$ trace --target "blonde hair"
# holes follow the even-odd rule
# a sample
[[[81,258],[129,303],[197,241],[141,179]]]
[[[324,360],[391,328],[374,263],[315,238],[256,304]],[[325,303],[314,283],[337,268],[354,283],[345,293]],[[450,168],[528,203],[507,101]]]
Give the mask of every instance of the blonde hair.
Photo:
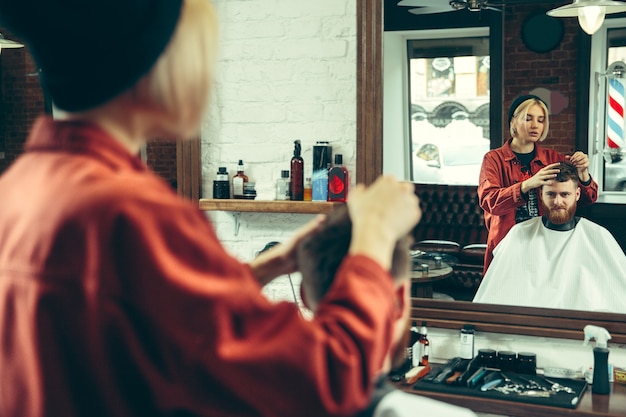
[[[218,43],[218,27],[216,11],[210,0],[184,0],[178,24],[168,45],[149,73],[128,91],[134,102],[162,115],[165,119],[167,133],[177,136],[192,129],[198,129],[204,113],[208,104],[210,89],[213,80]]]
[[[517,133],[514,126],[514,121],[526,120],[529,108],[534,105],[538,105],[543,110],[545,118],[544,119],[544,128],[541,136],[539,139],[540,142],[544,140],[547,136],[549,131],[549,112],[546,104],[542,101],[534,98],[530,98],[519,105],[516,110],[511,121],[509,133],[510,133],[511,137],[515,137]]]

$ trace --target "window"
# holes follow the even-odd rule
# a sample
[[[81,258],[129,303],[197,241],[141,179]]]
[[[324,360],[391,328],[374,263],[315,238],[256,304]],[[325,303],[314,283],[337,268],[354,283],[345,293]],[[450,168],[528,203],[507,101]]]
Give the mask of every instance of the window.
[[[477,185],[483,156],[489,149],[489,40],[487,36],[470,36],[449,38],[413,39],[407,40],[408,78],[411,111],[416,110],[416,114],[411,114],[410,137],[410,146],[412,158],[412,181],[423,183]]]
[[[589,155],[591,166],[591,173],[598,183],[600,188],[599,201],[611,203],[626,203],[626,151],[625,147],[626,125],[624,121],[626,84],[626,19],[620,19],[607,19],[602,27],[592,38],[591,60],[590,101]]]
[[[383,128],[384,134],[383,171],[414,182],[468,185],[477,185],[483,156],[490,149],[490,84],[489,27],[395,32],[384,32],[384,67]]]

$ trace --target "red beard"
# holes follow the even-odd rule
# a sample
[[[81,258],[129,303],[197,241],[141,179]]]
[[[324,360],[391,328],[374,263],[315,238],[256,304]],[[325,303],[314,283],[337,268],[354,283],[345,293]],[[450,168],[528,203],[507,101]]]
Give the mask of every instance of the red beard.
[[[544,212],[547,216],[549,221],[554,224],[558,225],[567,223],[574,218],[576,211],[576,204],[574,204],[565,211],[552,209],[547,206],[542,201]]]

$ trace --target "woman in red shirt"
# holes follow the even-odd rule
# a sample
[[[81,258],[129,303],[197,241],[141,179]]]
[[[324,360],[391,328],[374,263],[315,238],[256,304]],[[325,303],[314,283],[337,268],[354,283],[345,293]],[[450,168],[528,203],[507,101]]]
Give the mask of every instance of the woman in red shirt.
[[[580,179],[581,194],[580,205],[590,205],[598,199],[598,185],[591,177],[588,170],[589,160],[585,153],[578,151],[569,156],[538,145],[547,137],[549,129],[549,112],[546,104],[540,97],[533,95],[524,95],[515,99],[510,107],[508,119],[511,137],[502,147],[489,151],[484,157],[479,178],[478,193],[479,204],[484,211],[485,223],[488,230],[488,237],[484,263],[485,273],[493,257],[493,250],[515,224],[533,217],[542,215],[538,197],[538,189],[545,184],[550,184],[558,171],[555,167],[557,162],[568,160],[577,168]]]
[[[394,287],[389,271],[395,241],[413,228],[421,215],[412,184],[383,177],[369,187],[356,186],[347,204],[353,226],[349,253],[337,272],[334,283],[313,321],[301,318],[294,303],[272,303],[262,295],[261,285],[278,276],[299,270],[294,248],[298,241],[319,224],[316,220],[295,233],[292,240],[245,264],[226,252],[206,216],[194,202],[184,200],[140,161],[139,150],[151,138],[181,139],[197,136],[207,108],[217,46],[217,24],[212,2],[205,0],[29,0],[0,2],[0,23],[26,43],[41,71],[41,81],[56,106],[55,117],[41,116],[29,133],[24,152],[0,178],[0,417],[88,416],[296,416],[351,415],[366,405],[390,344],[394,312]]]

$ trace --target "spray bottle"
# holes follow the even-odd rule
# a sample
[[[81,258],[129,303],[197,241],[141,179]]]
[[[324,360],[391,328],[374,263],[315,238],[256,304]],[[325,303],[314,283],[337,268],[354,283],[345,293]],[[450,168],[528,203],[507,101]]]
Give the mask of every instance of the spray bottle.
[[[612,338],[608,331],[604,328],[592,325],[588,325],[584,327],[584,340],[583,345],[587,345],[591,339],[595,339],[595,347],[593,348],[594,360],[593,378],[592,389],[592,393],[599,394],[609,394],[610,392],[608,362],[609,349],[607,347],[607,341]]]

